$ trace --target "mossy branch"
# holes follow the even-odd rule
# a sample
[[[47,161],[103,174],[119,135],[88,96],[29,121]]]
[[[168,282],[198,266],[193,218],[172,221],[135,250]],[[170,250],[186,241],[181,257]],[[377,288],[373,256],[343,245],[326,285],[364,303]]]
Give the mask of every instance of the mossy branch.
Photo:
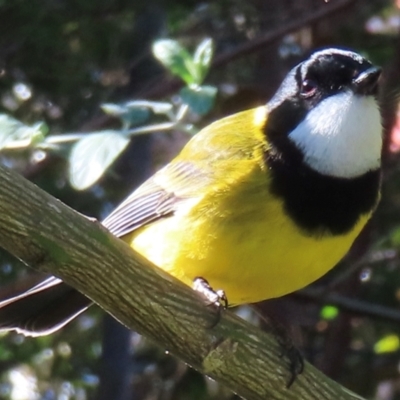
[[[128,245],[112,236],[98,223],[91,221],[63,204],[14,172],[0,166],[0,245],[14,255],[36,270],[56,275],[85,294],[125,325],[149,338],[194,368],[220,382],[247,400],[284,399],[352,400],[362,399],[328,378],[309,364],[288,390],[286,385],[290,377],[287,358],[281,356],[281,348],[274,334],[265,333],[229,312],[223,312],[221,320],[213,329],[209,328],[216,317],[214,307],[207,307],[203,298],[198,294],[132,251]]]

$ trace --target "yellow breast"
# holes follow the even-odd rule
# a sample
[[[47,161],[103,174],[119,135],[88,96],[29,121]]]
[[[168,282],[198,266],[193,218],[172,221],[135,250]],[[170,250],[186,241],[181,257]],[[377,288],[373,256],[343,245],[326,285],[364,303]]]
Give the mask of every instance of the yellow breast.
[[[253,161],[249,161],[248,168],[243,168],[243,163],[237,173],[229,172],[234,178],[235,191],[228,187],[217,187],[202,196],[184,203],[173,216],[161,219],[130,234],[126,239],[132,247],[161,268],[167,271],[190,286],[195,277],[204,277],[214,289],[224,289],[230,304],[250,303],[287,294],[303,287],[317,279],[333,267],[345,254],[369,218],[369,215],[362,216],[352,231],[344,235],[336,236],[326,235],[318,237],[309,235],[298,228],[285,213],[281,201],[269,193],[266,175]],[[245,170],[245,176],[241,177]]]

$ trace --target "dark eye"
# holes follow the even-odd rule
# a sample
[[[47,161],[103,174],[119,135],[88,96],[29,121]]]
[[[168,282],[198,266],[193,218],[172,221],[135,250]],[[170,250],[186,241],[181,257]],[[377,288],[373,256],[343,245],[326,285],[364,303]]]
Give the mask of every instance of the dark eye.
[[[305,79],[302,83],[300,94],[303,98],[308,98],[313,96],[317,90],[317,86],[316,82],[310,79]]]

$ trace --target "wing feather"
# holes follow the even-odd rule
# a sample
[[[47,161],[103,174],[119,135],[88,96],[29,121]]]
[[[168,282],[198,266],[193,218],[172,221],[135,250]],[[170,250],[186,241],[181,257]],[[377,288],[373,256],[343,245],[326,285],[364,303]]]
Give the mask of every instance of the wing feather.
[[[163,214],[159,213],[157,210],[165,195],[165,190],[151,182],[147,182],[145,186],[149,186],[148,191],[142,194],[135,192],[130,196],[118,207],[103,221],[103,225],[112,233],[118,237],[123,236],[154,220],[173,212],[173,208],[166,208]]]
[[[204,174],[190,162],[173,162],[153,176],[135,191],[102,222],[107,229],[117,237],[121,237],[143,226],[160,218],[164,218],[172,215],[176,209],[177,205],[186,199],[191,198],[193,194],[187,189],[201,183]]]

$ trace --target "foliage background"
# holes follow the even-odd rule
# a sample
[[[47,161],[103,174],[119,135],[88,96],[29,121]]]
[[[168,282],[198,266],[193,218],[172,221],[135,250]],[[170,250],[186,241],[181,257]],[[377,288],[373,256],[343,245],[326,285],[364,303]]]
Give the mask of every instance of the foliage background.
[[[197,129],[222,116],[265,103],[291,67],[315,48],[334,45],[354,48],[385,68],[382,83],[382,106],[385,118],[386,142],[384,151],[385,167],[382,202],[371,223],[359,239],[348,258],[332,272],[311,287],[287,297],[238,310],[242,316],[262,326],[263,315],[271,316],[287,326],[308,360],[333,378],[367,398],[385,400],[400,399],[399,363],[400,359],[400,268],[398,257],[400,243],[399,192],[400,115],[398,111],[398,84],[400,77],[400,2],[395,0],[254,0],[186,1],[138,0],[0,0],[0,111],[47,135],[81,134],[109,130],[122,132],[121,117],[102,112],[101,105],[106,103],[118,106],[137,99],[168,102],[177,111],[183,102],[179,92],[185,83],[168,73],[152,54],[152,44],[159,38],[173,38],[192,52],[206,37],[213,38],[215,56],[205,83],[219,89],[213,108],[207,113],[186,112],[184,123],[168,130],[133,136],[122,153],[96,184],[81,192],[73,188],[68,179],[72,142],[49,149],[31,144],[12,147],[13,140],[0,153],[0,160],[80,212],[98,218],[104,217],[137,185],[174,155],[190,136],[189,123]],[[92,309],[58,333],[49,337],[27,339],[15,334],[3,335],[0,341],[0,398],[14,400],[47,399],[71,400],[186,399],[235,399],[230,392],[184,365],[138,334],[128,331],[98,309]],[[5,298],[16,289],[23,290],[41,278],[3,252],[0,267],[0,298]],[[160,115],[150,115],[147,125],[163,122]]]

